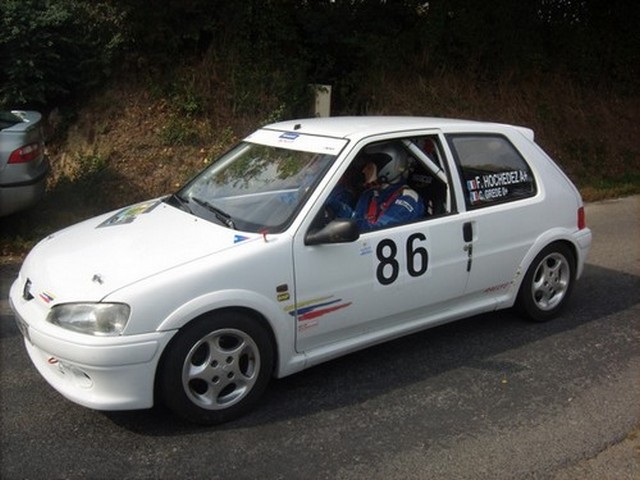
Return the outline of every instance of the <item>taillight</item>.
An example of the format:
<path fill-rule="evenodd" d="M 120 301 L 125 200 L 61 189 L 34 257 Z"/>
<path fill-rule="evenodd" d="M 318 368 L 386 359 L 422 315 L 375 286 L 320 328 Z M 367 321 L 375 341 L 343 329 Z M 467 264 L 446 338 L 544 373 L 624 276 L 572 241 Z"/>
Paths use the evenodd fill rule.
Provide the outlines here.
<path fill-rule="evenodd" d="M 577 223 L 579 231 L 585 228 L 586 228 L 586 220 L 584 207 L 580 207 L 578 210 L 577 219 Z"/>
<path fill-rule="evenodd" d="M 38 143 L 33 143 L 14 150 L 10 155 L 8 163 L 13 164 L 25 163 L 37 158 L 38 158 L 42 149 L 42 145 Z"/>

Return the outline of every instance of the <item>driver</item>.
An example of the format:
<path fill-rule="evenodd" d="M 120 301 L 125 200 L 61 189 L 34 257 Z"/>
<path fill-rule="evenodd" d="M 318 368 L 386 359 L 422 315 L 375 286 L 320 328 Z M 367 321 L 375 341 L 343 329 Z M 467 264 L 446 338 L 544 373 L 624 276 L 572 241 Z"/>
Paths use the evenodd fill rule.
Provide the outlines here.
<path fill-rule="evenodd" d="M 406 181 L 410 171 L 410 162 L 405 150 L 399 146 L 393 145 L 388 145 L 369 153 L 365 153 L 364 164 L 362 171 L 364 178 L 364 189 L 353 209 L 342 201 L 336 211 L 338 217 L 355 219 L 361 232 L 370 231 L 411 222 L 423 217 L 425 213 L 424 203 L 416 191 L 407 185 Z"/>

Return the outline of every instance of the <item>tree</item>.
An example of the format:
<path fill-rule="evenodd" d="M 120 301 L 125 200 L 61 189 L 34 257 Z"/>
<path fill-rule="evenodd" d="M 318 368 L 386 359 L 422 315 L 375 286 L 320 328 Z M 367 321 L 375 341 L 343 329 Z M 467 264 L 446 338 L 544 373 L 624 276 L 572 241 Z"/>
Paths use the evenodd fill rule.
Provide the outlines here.
<path fill-rule="evenodd" d="M 96 85 L 109 74 L 114 57 L 123 43 L 126 29 L 123 15 L 107 2 L 90 3 L 77 0 L 2 0 L 2 16 L 0 20 L 0 35 L 1 69 L 5 78 L 0 87 L 0 105 L 11 107 L 40 107 Z"/>

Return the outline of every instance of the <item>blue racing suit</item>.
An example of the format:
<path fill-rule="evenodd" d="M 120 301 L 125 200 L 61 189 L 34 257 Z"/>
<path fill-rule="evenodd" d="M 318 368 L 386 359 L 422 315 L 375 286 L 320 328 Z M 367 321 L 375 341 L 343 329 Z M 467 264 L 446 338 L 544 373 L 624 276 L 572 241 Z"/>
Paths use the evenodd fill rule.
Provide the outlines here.
<path fill-rule="evenodd" d="M 330 197 L 329 205 L 335 213 L 336 217 L 343 218 L 351 218 L 355 219 L 361 232 L 376 230 L 386 227 L 408 223 L 425 216 L 425 207 L 423 201 L 416 192 L 405 184 L 393 184 L 380 188 L 372 188 L 364 191 L 353 208 L 337 191 Z"/>
<path fill-rule="evenodd" d="M 402 184 L 391 184 L 382 189 L 369 189 L 362 193 L 356 205 L 352 216 L 357 222 L 361 232 L 376 230 L 385 227 L 409 223 L 425 216 L 425 207 L 423 201 L 415 191 L 406 185 Z"/>

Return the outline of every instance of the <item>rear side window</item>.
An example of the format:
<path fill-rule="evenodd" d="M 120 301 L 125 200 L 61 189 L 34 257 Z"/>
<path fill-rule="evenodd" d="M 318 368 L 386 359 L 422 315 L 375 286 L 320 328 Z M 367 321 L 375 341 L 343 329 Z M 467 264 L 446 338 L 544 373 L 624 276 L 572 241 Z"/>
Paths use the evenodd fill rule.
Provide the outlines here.
<path fill-rule="evenodd" d="M 527 198 L 536 194 L 536 186 L 534 177 L 529 166 L 517 150 L 505 137 L 496 135 L 450 135 L 448 140 L 455 157 L 465 196 L 467 208 L 472 209 Z"/>

